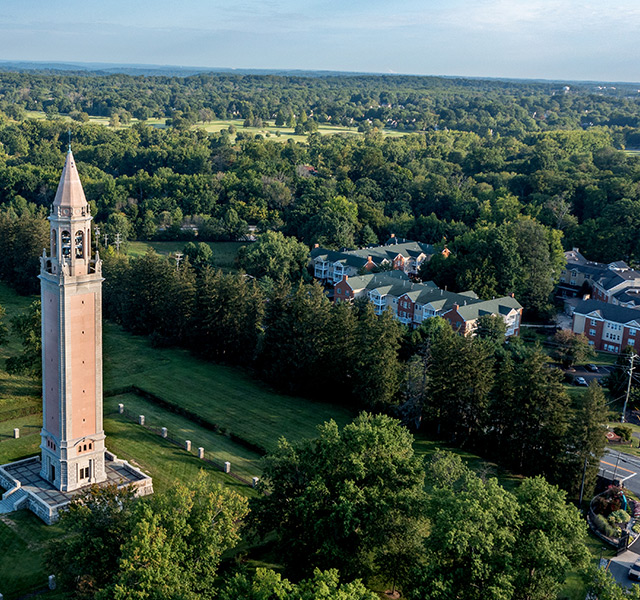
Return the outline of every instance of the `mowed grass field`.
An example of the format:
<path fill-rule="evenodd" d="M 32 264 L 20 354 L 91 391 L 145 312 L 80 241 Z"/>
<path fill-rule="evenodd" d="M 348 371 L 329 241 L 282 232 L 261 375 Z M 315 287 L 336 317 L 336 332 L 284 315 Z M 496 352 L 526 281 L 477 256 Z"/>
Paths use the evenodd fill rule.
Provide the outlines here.
<path fill-rule="evenodd" d="M 297 397 L 279 394 L 241 369 L 211 363 L 195 358 L 185 350 L 173 348 L 153 348 L 144 337 L 132 336 L 118 326 L 105 321 L 103 336 L 104 390 L 108 391 L 135 385 L 179 406 L 193 412 L 248 441 L 269 450 L 274 449 L 280 436 L 293 440 L 316 436 L 317 425 L 333 418 L 341 427 L 352 419 L 353 414 L 345 408 L 329 403 L 313 402 Z M 0 349 L 0 412 L 27 406 L 34 414 L 4 421 L 0 429 L 0 451 L 7 457 L 15 452 L 3 453 L 2 444 L 15 445 L 18 441 L 10 437 L 14 427 L 20 427 L 26 433 L 40 422 L 41 404 L 39 383 L 31 378 L 7 375 L 5 368 L 6 358 L 18 352 L 21 346 L 12 335 L 9 343 Z M 34 299 L 19 296 L 4 284 L 0 284 L 0 304 L 7 309 L 7 320 L 26 309 Z M 25 444 L 28 436 L 19 441 Z"/>
<path fill-rule="evenodd" d="M 223 463 L 227 461 L 231 462 L 232 471 L 248 480 L 260 474 L 260 455 L 230 440 L 226 435 L 208 430 L 181 415 L 170 412 L 158 406 L 145 398 L 130 393 L 106 398 L 104 402 L 104 410 L 107 420 L 115 420 L 119 422 L 126 422 L 131 420 L 118 414 L 118 404 L 122 403 L 127 411 L 131 412 L 135 415 L 145 415 L 145 425 L 159 429 L 166 427 L 170 438 L 179 441 L 190 440 L 193 452 L 202 447 L 205 451 L 205 457 Z"/>
<path fill-rule="evenodd" d="M 296 142 L 307 143 L 307 134 L 297 135 L 293 127 L 281 126 L 276 126 L 274 120 L 263 121 L 262 127 L 243 127 L 244 119 L 217 119 L 209 122 L 198 122 L 190 128 L 195 129 L 202 129 L 208 132 L 217 133 L 223 130 L 228 130 L 232 125 L 237 131 L 230 137 L 235 140 L 237 133 L 242 133 L 250 136 L 261 135 L 274 141 L 285 142 L 291 139 Z M 318 133 L 322 135 L 334 135 L 339 134 L 360 136 L 365 135 L 356 128 L 324 123 L 318 126 Z M 153 127 L 163 129 L 167 127 L 166 119 L 150 118 L 144 122 Z M 42 111 L 26 111 L 26 118 L 30 119 L 43 120 L 47 118 L 46 114 Z M 90 116 L 89 122 L 109 126 L 110 117 Z M 383 129 L 381 131 L 384 136 L 400 137 L 407 134 L 407 132 Z M 132 117 L 127 125 L 120 124 L 116 129 L 128 128 L 139 121 Z M 73 122 L 69 115 L 60 115 L 55 117 L 67 122 Z"/>
<path fill-rule="evenodd" d="M 182 252 L 187 242 L 183 241 L 134 241 L 126 243 L 126 254 L 133 257 L 144 256 L 151 248 L 159 254 L 170 256 Z M 247 242 L 204 242 L 212 249 L 213 255 L 213 263 L 215 267 L 220 268 L 226 272 L 234 272 L 238 270 L 235 261 L 239 248 L 247 244 Z M 195 242 L 198 242 L 197 237 Z"/>
<path fill-rule="evenodd" d="M 44 560 L 46 549 L 50 542 L 60 536 L 62 532 L 61 528 L 55 525 L 47 527 L 36 515 L 24 510 L 1 516 L 0 521 L 0 591 L 4 596 L 5 600 L 15 600 L 34 590 L 47 587 L 48 575 Z M 55 595 L 48 593 L 42 596 L 48 600 L 52 600 Z M 58 594 L 56 598 L 65 597 Z"/>
<path fill-rule="evenodd" d="M 108 448 L 120 458 L 128 461 L 153 477 L 154 492 L 161 493 L 179 482 L 188 483 L 196 478 L 201 471 L 205 471 L 213 483 L 219 483 L 231 488 L 243 495 L 250 496 L 256 494 L 253 489 L 206 462 L 201 460 L 194 454 L 163 439 L 158 435 L 131 421 L 120 415 L 110 415 L 104 422 Z"/>
<path fill-rule="evenodd" d="M 352 419 L 353 414 L 345 408 L 329 403 L 314 402 L 297 397 L 279 394 L 238 368 L 214 364 L 197 359 L 184 350 L 173 348 L 152 348 L 146 338 L 130 335 L 114 324 L 104 323 L 104 390 L 115 390 L 134 385 L 199 415 L 229 432 L 268 450 L 273 450 L 281 436 L 294 440 L 316 436 L 318 425 L 333 418 L 341 427 Z"/>

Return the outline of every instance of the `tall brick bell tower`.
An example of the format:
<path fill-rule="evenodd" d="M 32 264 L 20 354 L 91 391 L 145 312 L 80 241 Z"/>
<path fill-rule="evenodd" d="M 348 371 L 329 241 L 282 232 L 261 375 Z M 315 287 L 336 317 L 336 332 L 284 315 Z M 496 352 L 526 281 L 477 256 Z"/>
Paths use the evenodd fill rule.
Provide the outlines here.
<path fill-rule="evenodd" d="M 43 253 L 40 272 L 42 313 L 43 407 L 43 427 L 41 433 L 41 476 L 62 491 L 71 491 L 89 484 L 106 481 L 104 436 L 103 428 L 102 367 L 101 262 L 98 255 L 91 259 L 91 216 L 72 153 L 69 149 L 50 217 L 50 254 Z"/>

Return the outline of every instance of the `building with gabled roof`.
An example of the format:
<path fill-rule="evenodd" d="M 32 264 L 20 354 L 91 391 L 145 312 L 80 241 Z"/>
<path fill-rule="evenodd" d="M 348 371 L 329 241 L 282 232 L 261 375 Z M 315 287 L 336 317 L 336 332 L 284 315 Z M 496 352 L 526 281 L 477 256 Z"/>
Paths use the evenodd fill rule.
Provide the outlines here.
<path fill-rule="evenodd" d="M 402 271 L 390 271 L 381 273 L 350 277 L 345 275 L 334 287 L 334 300 L 339 301 L 348 301 L 358 298 L 365 298 L 373 304 L 376 314 L 380 315 L 386 310 L 390 310 L 396 319 L 410 327 L 418 327 L 424 320 L 438 315 L 449 321 L 453 328 L 466 335 L 474 332 L 477 325 L 477 319 L 484 314 L 494 314 L 502 317 L 507 327 L 507 336 L 518 335 L 521 321 L 522 307 L 513 296 L 483 301 L 472 291 L 457 293 L 438 288 L 433 282 L 415 283 Z"/>
<path fill-rule="evenodd" d="M 585 284 L 591 289 L 591 298 L 629 308 L 640 308 L 640 271 L 633 269 L 623 261 L 617 261 L 606 264 L 587 260 L 579 251 L 577 247 L 564 253 L 567 263 L 560 276 L 558 287 L 558 294 L 564 297 L 575 297 L 582 291 Z"/>
<path fill-rule="evenodd" d="M 597 300 L 591 299 L 580 301 L 574 310 L 572 328 L 574 333 L 584 335 L 595 349 L 614 353 L 620 353 L 628 346 L 637 347 L 636 339 L 640 336 L 640 313 L 637 309 L 629 308 Z"/>
<path fill-rule="evenodd" d="M 476 328 L 479 317 L 486 315 L 494 315 L 502 317 L 507 328 L 505 336 L 509 337 L 519 334 L 523 306 L 511 295 L 484 301 L 479 300 L 461 305 L 454 305 L 449 311 L 441 316 L 449 321 L 453 328 L 465 335 L 473 334 Z"/>
<path fill-rule="evenodd" d="M 310 254 L 314 277 L 326 283 L 334 285 L 340 281 L 344 275 L 352 277 L 364 272 L 370 272 L 380 269 L 390 269 L 402 271 L 409 275 L 416 275 L 422 263 L 429 260 L 437 252 L 432 245 L 419 242 L 404 240 L 392 236 L 385 245 L 353 250 L 334 251 L 317 246 L 313 248 Z M 442 251 L 448 255 L 449 251 L 446 249 Z"/>

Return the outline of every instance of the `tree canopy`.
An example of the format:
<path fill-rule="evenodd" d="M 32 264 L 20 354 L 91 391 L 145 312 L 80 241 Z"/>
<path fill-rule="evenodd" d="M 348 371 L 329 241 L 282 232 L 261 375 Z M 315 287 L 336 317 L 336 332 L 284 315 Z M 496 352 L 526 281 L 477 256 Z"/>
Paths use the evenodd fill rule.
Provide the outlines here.
<path fill-rule="evenodd" d="M 319 438 L 291 444 L 282 438 L 276 451 L 264 460 L 262 488 L 269 493 L 251 501 L 251 523 L 262 536 L 275 529 L 280 554 L 293 572 L 310 574 L 314 568 L 337 568 L 348 577 L 362 577 L 375 573 L 406 569 L 421 541 L 424 523 L 424 474 L 422 462 L 413 452 L 411 435 L 400 423 L 386 416 L 363 413 L 340 431 L 335 422 L 331 421 L 319 427 Z"/>

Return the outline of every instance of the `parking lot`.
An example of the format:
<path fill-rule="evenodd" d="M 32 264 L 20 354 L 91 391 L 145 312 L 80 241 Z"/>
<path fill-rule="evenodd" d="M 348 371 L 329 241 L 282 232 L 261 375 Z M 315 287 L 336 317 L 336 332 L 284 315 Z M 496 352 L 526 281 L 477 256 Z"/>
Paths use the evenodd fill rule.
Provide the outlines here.
<path fill-rule="evenodd" d="M 616 557 L 612 558 L 609 564 L 609 570 L 620 586 L 631 587 L 631 585 L 638 582 L 631 580 L 628 576 L 629 567 L 637 560 L 640 559 L 640 555 L 630 549 Z"/>

